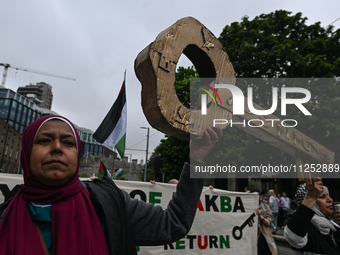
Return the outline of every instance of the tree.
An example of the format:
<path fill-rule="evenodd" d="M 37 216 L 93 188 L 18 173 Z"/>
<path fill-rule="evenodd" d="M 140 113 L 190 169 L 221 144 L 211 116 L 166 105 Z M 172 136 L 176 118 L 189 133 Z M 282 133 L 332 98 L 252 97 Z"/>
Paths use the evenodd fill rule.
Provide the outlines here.
<path fill-rule="evenodd" d="M 281 10 L 266 14 L 260 15 L 251 20 L 246 16 L 239 22 L 235 22 L 225 27 L 220 35 L 219 39 L 227 53 L 234 67 L 237 77 L 247 77 L 290 78 L 288 77 L 303 78 L 318 77 L 329 78 L 340 77 L 340 29 L 336 30 L 331 26 L 324 28 L 320 26 L 320 22 L 310 25 L 306 25 L 307 18 L 300 13 L 293 15 L 289 12 Z M 334 82 L 315 85 L 315 82 L 299 84 L 298 88 L 303 86 L 311 92 L 312 98 L 305 106 L 312 113 L 312 117 L 306 117 L 297 109 L 290 109 L 288 118 L 296 119 L 299 124 L 296 128 L 334 152 L 336 156 L 336 163 L 339 163 L 340 143 L 335 141 L 340 141 L 340 114 L 339 110 L 340 104 L 340 88 L 338 79 L 334 79 Z M 241 130 L 227 129 L 228 142 L 232 145 L 227 148 L 224 155 L 236 164 L 258 165 L 262 163 L 295 163 L 293 158 Z M 270 107 L 268 100 L 271 96 L 271 88 L 253 85 L 255 102 L 266 109 Z M 247 84 L 237 85 L 245 92 Z M 278 111 L 274 115 L 282 119 Z"/>
<path fill-rule="evenodd" d="M 263 14 L 250 21 L 247 16 L 243 17 L 242 22 L 235 22 L 225 27 L 222 32 L 219 39 L 229 56 L 238 77 L 262 77 L 275 78 L 291 77 L 302 78 L 319 77 L 330 78 L 340 75 L 340 30 L 333 31 L 332 25 L 326 28 L 321 27 L 320 22 L 307 26 L 306 22 L 307 18 L 300 13 L 293 15 L 289 12 L 281 10 L 267 14 Z M 340 152 L 339 143 L 333 143 L 340 138 L 340 114 L 338 110 L 340 105 L 340 88 L 336 80 L 334 84 L 322 84 L 322 86 L 315 86 L 313 82 L 309 84 L 303 84 L 311 93 L 313 97 L 307 106 L 313 117 L 304 117 L 298 109 L 290 109 L 290 117 L 295 119 L 299 122 L 298 129 L 333 151 Z M 276 162 L 283 155 L 278 151 L 274 152 L 272 147 L 239 130 L 229 130 L 237 139 L 236 144 L 240 145 L 242 154 L 238 155 L 238 161 L 246 161 L 250 164 L 269 161 Z M 266 109 L 270 107 L 268 100 L 271 96 L 271 88 L 254 85 L 255 102 Z M 239 85 L 239 87 L 245 92 L 247 84 Z M 263 156 L 267 157 L 272 154 L 272 158 L 265 160 Z M 276 116 L 280 117 L 279 112 L 275 112 Z M 262 148 L 257 153 L 255 148 Z M 244 155 L 252 155 L 246 159 Z"/>
<path fill-rule="evenodd" d="M 291 12 L 281 10 L 267 14 L 263 14 L 256 17 L 250 21 L 247 16 L 243 17 L 242 22 L 235 22 L 225 27 L 220 35 L 219 39 L 229 56 L 238 77 L 294 77 L 298 78 L 303 77 L 333 77 L 340 75 L 340 43 L 339 45 L 340 34 L 339 30 L 333 31 L 332 25 L 325 28 L 321 27 L 319 22 L 312 25 L 306 25 L 307 17 L 302 17 L 302 12 L 291 16 Z"/>

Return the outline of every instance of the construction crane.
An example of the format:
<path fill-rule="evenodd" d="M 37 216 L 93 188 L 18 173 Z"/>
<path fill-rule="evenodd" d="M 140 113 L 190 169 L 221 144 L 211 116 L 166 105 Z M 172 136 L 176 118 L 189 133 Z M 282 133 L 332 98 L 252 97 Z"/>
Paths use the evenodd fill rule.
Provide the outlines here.
<path fill-rule="evenodd" d="M 71 80 L 75 81 L 76 79 L 64 76 L 57 75 L 50 73 L 49 73 L 42 71 L 31 69 L 21 67 L 12 65 L 5 63 L 0 63 L 0 66 L 4 66 L 4 70 L 2 80 L 1 86 L 5 86 L 8 70 L 8 68 L 12 68 L 18 70 L 35 73 L 44 75 L 49 76 L 65 79 Z"/>

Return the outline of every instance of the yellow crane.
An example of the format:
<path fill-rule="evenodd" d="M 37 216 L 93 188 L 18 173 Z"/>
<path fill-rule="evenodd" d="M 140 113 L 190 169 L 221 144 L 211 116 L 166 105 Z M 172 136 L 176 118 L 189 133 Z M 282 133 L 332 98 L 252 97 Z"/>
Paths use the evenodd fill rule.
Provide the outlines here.
<path fill-rule="evenodd" d="M 11 65 L 7 63 L 0 63 L 0 66 L 4 66 L 4 70 L 2 80 L 1 86 L 5 86 L 8 70 L 8 68 L 12 68 L 18 70 L 35 73 L 43 75 L 55 77 L 65 79 L 71 80 L 75 81 L 77 79 L 64 76 L 54 74 L 42 71 L 26 68 L 13 65 Z"/>

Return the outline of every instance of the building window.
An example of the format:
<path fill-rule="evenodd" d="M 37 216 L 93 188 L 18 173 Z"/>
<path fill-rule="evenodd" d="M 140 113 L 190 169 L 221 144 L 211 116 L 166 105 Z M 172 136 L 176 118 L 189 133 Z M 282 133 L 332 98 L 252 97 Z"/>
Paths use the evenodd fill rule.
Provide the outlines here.
<path fill-rule="evenodd" d="M 7 94 L 8 90 L 6 89 L 1 89 L 0 92 L 0 98 L 7 98 Z"/>
<path fill-rule="evenodd" d="M 21 124 L 24 125 L 25 125 L 26 117 L 27 109 L 28 108 L 24 106 L 23 110 L 23 114 Z"/>
<path fill-rule="evenodd" d="M 1 109 L 0 116 L 1 118 L 6 120 L 8 115 L 10 103 L 10 100 L 8 99 L 1 99 L 0 101 Z"/>
<path fill-rule="evenodd" d="M 12 101 L 10 112 L 9 119 L 13 121 L 15 120 L 15 116 L 17 108 L 17 103 L 16 101 Z"/>
<path fill-rule="evenodd" d="M 26 126 L 29 126 L 31 119 L 32 110 L 30 108 L 28 111 L 27 121 L 26 122 Z"/>
<path fill-rule="evenodd" d="M 9 97 L 8 98 L 14 99 L 15 93 L 14 92 L 10 90 L 9 93 Z"/>
<path fill-rule="evenodd" d="M 17 160 L 18 159 L 19 151 L 18 149 L 16 152 L 15 160 Z"/>
<path fill-rule="evenodd" d="M 11 147 L 10 154 L 9 153 L 9 158 L 11 158 L 13 150 L 13 147 Z"/>
<path fill-rule="evenodd" d="M 4 155 L 6 156 L 8 151 L 8 147 L 9 147 L 7 143 Z"/>
<path fill-rule="evenodd" d="M 85 147 L 84 152 L 86 156 L 89 152 L 89 144 L 87 143 L 85 143 Z"/>
<path fill-rule="evenodd" d="M 19 104 L 18 108 L 17 119 L 16 117 L 16 122 L 20 122 L 20 120 L 22 112 L 22 106 L 23 108 L 22 104 Z"/>

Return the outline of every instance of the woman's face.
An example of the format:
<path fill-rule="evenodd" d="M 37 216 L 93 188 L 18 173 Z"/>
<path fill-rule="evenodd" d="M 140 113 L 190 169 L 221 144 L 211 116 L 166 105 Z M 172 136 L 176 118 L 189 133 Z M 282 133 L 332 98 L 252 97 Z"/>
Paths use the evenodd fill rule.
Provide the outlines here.
<path fill-rule="evenodd" d="M 45 123 L 40 129 L 35 138 L 31 153 L 30 162 L 30 167 L 32 175 L 42 184 L 50 186 L 59 186 L 68 182 L 74 175 L 77 169 L 78 157 L 76 139 L 70 127 L 64 121 L 53 120 Z"/>
<path fill-rule="evenodd" d="M 317 200 L 317 204 L 319 207 L 321 212 L 327 217 L 331 216 L 333 213 L 333 203 L 332 205 L 333 200 L 329 197 L 326 191 L 324 190 L 322 194 L 321 194 Z"/>

